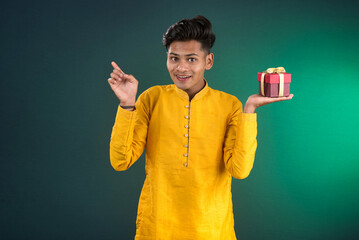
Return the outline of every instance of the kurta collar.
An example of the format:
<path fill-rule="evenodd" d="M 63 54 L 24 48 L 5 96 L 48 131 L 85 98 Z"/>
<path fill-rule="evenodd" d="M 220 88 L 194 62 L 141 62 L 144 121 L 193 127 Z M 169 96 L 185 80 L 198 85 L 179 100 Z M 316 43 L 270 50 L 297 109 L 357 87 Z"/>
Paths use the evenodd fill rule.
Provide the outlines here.
<path fill-rule="evenodd" d="M 192 99 L 191 102 L 195 101 L 199 99 L 203 96 L 208 92 L 209 88 L 207 81 L 204 78 L 205 84 L 204 88 L 199 91 Z M 185 100 L 189 101 L 189 97 L 187 93 L 181 89 L 180 89 L 174 84 L 176 91 L 180 97 L 185 99 Z"/>

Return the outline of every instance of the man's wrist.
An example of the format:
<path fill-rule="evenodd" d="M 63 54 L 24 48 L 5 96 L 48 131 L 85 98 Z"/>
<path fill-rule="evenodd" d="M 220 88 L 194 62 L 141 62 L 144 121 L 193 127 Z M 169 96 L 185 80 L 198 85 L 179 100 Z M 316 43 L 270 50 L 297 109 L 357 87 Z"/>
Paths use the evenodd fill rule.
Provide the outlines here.
<path fill-rule="evenodd" d="M 244 111 L 242 112 L 247 113 L 255 113 L 256 108 L 252 105 L 248 105 L 246 104 L 244 108 Z"/>
<path fill-rule="evenodd" d="M 122 108 L 129 111 L 133 111 L 135 109 L 135 105 L 134 104 L 132 105 L 122 104 L 121 102 L 120 107 Z"/>
<path fill-rule="evenodd" d="M 129 111 L 133 111 L 135 108 L 135 101 L 131 101 L 127 102 L 120 102 L 120 107 L 124 109 Z"/>
<path fill-rule="evenodd" d="M 120 106 L 134 106 L 136 101 L 135 100 L 132 100 L 128 101 L 120 101 Z"/>

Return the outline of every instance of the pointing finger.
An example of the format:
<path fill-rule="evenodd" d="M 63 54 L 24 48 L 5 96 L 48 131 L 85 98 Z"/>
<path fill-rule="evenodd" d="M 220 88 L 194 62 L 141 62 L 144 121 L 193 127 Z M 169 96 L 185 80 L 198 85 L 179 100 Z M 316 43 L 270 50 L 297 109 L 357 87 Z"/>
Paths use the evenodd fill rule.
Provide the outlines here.
<path fill-rule="evenodd" d="M 124 73 L 117 64 L 113 61 L 111 63 L 113 67 L 113 68 L 119 70 L 123 75 Z"/>

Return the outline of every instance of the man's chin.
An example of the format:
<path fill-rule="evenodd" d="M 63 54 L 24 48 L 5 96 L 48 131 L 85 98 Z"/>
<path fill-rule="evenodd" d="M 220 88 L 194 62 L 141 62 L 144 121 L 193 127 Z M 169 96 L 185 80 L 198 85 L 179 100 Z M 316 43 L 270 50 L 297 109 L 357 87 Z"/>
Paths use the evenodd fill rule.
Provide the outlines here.
<path fill-rule="evenodd" d="M 190 87 L 187 86 L 187 84 L 176 84 L 176 86 L 180 89 L 184 91 L 188 90 Z"/>
<path fill-rule="evenodd" d="M 187 85 L 189 84 L 185 83 L 176 81 L 174 81 L 174 83 L 177 87 L 178 88 L 184 91 L 186 91 L 188 89 Z"/>

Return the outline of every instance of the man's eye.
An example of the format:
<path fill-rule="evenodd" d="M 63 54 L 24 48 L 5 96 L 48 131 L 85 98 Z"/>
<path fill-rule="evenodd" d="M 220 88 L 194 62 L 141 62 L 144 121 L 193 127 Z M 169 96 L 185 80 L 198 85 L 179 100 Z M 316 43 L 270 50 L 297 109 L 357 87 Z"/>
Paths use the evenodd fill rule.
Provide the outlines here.
<path fill-rule="evenodd" d="M 189 62 L 193 62 L 197 60 L 194 58 L 189 58 L 188 60 Z"/>
<path fill-rule="evenodd" d="M 173 61 L 177 61 L 177 57 L 171 57 L 172 62 Z"/>

